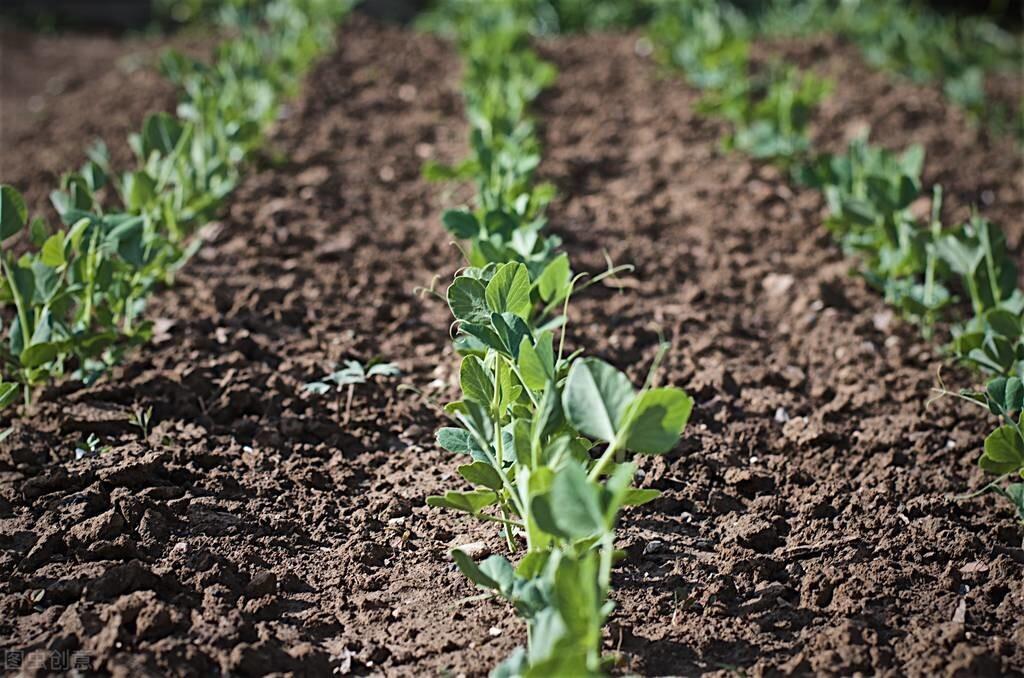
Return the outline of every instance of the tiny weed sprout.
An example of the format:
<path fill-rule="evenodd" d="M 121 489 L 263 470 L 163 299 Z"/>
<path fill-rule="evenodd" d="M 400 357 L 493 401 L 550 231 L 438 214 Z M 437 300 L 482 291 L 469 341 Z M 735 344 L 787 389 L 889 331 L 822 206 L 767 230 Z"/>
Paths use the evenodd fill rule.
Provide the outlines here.
<path fill-rule="evenodd" d="M 355 387 L 375 380 L 379 377 L 396 377 L 401 375 L 401 371 L 395 364 L 373 359 L 365 366 L 357 360 L 346 360 L 344 368 L 328 374 L 319 381 L 310 382 L 304 385 L 305 390 L 318 395 L 329 393 L 333 389 L 338 396 L 337 405 L 337 412 L 341 415 L 340 395 L 343 391 L 347 393 L 342 424 L 350 423 L 352 405 Z"/>
<path fill-rule="evenodd" d="M 136 403 L 133 407 L 128 420 L 130 425 L 139 429 L 141 436 L 143 440 L 147 439 L 149 435 L 153 410 L 152 406 L 144 408 Z"/>
<path fill-rule="evenodd" d="M 76 445 L 75 452 L 75 459 L 80 460 L 87 457 L 92 457 L 109 452 L 111 447 L 103 444 L 99 437 L 95 434 L 89 434 L 88 437 L 82 440 Z"/>

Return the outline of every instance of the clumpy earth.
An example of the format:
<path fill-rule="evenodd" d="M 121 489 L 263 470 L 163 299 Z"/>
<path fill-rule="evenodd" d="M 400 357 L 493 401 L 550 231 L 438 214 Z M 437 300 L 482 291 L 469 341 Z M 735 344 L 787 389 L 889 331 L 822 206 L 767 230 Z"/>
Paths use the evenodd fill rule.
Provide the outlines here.
<path fill-rule="evenodd" d="M 482 675 L 524 640 L 522 625 L 498 601 L 466 602 L 476 592 L 449 562 L 448 549 L 463 544 L 480 556 L 502 549 L 499 534 L 460 516 L 426 509 L 425 496 L 458 485 L 457 461 L 432 443 L 440 403 L 454 394 L 457 376 L 445 305 L 427 290 L 442 288 L 461 260 L 439 223 L 440 210 L 467 198 L 465 188 L 429 184 L 419 177 L 423 160 L 453 161 L 466 153 L 458 58 L 444 41 L 354 16 L 274 133 L 269 154 L 286 161 L 258 164 L 204 235 L 207 242 L 176 282 L 151 303 L 157 339 L 96 385 L 63 383 L 44 392 L 34 413 L 8 422 L 15 428 L 0 449 L 0 646 L 30 653 L 84 652 L 95 671 L 115 674 Z M 619 545 L 630 555 L 617 569 L 605 650 L 620 653 L 620 671 L 651 675 L 748 674 L 996 675 L 1024 671 L 1024 549 L 1010 510 L 992 497 L 957 498 L 986 481 L 974 464 L 989 417 L 950 398 L 929 404 L 943 355 L 885 307 L 823 231 L 821 198 L 793 186 L 778 171 L 719 151 L 720 126 L 693 113 L 698 93 L 635 52 L 636 34 L 562 38 L 538 46 L 561 74 L 536 107 L 546 154 L 540 173 L 559 187 L 549 218 L 579 270 L 601 271 L 605 256 L 637 266 L 629 276 L 581 293 L 571 312 L 569 342 L 643 377 L 662 337 L 673 344 L 659 379 L 688 389 L 698 405 L 676 451 L 642 463 L 642 482 L 665 496 L 624 516 Z M 842 76 L 814 126 L 818 139 L 835 146 L 866 123 L 886 145 L 922 141 L 929 150 L 926 179 L 947 185 L 949 219 L 963 217 L 974 203 L 1020 238 L 1021 158 L 1004 142 L 974 130 L 934 92 L 870 71 L 844 46 L 814 41 L 771 46 Z M 343 398 L 311 395 L 302 388 L 342 360 L 379 357 L 398 363 L 404 375 L 357 389 L 348 423 Z M 40 196 L 50 166 L 26 152 L 15 172 Z M 974 375 L 946 367 L 942 377 L 950 387 L 971 386 Z M 69 118 L 116 133 L 87 107 Z M 83 137 L 58 167 L 74 167 L 89 139 Z M 142 431 L 129 418 L 151 406 L 152 426 Z M 41 122 L 34 148 L 54 147 Z"/>

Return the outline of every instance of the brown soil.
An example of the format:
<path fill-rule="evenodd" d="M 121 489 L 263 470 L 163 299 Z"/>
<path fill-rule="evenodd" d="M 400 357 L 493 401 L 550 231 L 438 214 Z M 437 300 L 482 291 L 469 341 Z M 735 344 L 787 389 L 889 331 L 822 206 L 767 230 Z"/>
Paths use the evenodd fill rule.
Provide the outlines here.
<path fill-rule="evenodd" d="M 465 149 L 456 57 L 444 42 L 355 17 L 340 34 L 338 51 L 321 64 L 273 141 L 289 162 L 251 174 L 176 285 L 153 302 L 159 338 L 99 385 L 53 388 L 0 448 L 0 648 L 85 650 L 100 672 L 191 675 L 293 673 L 482 674 L 523 640 L 521 626 L 498 602 L 461 602 L 475 593 L 445 555 L 452 545 L 480 541 L 484 552 L 501 547 L 494 530 L 424 507 L 424 496 L 455 483 L 455 461 L 431 442 L 440 419 L 425 397 L 395 389 L 402 381 L 441 401 L 453 394 L 455 373 L 445 306 L 414 289 L 450 275 L 460 260 L 437 222 L 443 188 L 419 179 L 424 158 L 457 159 Z M 983 481 L 974 464 L 986 415 L 950 400 L 924 407 L 941 357 L 856 278 L 821 228 L 821 200 L 789 186 L 780 173 L 716 151 L 719 128 L 691 113 L 697 94 L 633 54 L 633 37 L 564 38 L 542 47 L 562 75 L 538 106 L 547 157 L 541 171 L 560 188 L 550 219 L 580 269 L 602 268 L 602 250 L 638 266 L 621 291 L 594 287 L 579 297 L 570 342 L 642 375 L 662 334 L 674 343 L 661 379 L 688 388 L 699 406 L 676 452 L 643 462 L 644 485 L 664 490 L 665 497 L 625 516 L 620 545 L 631 555 L 615 574 L 616 601 L 606 649 L 622 652 L 624 669 L 652 675 L 732 672 L 992 675 L 1024 671 L 1024 551 L 1009 511 L 989 497 L 960 503 L 953 496 Z M 956 185 L 954 211 L 989 186 L 1005 223 L 1020 217 L 1019 159 L 1006 174 L 963 175 L 957 167 L 999 167 L 1005 149 L 972 133 L 947 109 L 908 119 L 890 110 L 901 98 L 865 89 L 892 85 L 873 79 L 840 82 L 838 96 L 864 101 L 857 112 L 889 140 L 948 137 L 957 152 L 932 153 L 928 173 Z M 334 361 L 379 356 L 398 362 L 405 376 L 356 390 L 352 421 L 344 426 L 335 400 L 302 391 Z M 127 423 L 133 406 L 153 407 L 154 428 L 146 437 Z M 74 461 L 76 443 L 91 432 L 110 448 Z M 967 385 L 970 375 L 947 369 L 950 385 Z"/>

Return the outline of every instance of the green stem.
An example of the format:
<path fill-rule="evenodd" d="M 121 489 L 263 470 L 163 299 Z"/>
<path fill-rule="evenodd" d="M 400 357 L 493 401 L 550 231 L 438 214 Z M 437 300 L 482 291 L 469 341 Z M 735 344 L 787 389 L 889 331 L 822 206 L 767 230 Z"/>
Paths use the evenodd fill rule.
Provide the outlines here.
<path fill-rule="evenodd" d="M 588 480 L 592 481 L 596 481 L 610 462 L 615 454 L 619 449 L 618 441 L 613 441 L 608 447 L 591 470 L 588 476 Z"/>
<path fill-rule="evenodd" d="M 23 340 L 23 350 L 28 348 L 31 344 L 31 335 L 25 301 L 20 292 L 13 274 L 10 262 L 5 254 L 0 259 L 0 264 L 3 268 L 5 276 L 11 289 L 12 295 L 15 302 L 18 317 Z"/>

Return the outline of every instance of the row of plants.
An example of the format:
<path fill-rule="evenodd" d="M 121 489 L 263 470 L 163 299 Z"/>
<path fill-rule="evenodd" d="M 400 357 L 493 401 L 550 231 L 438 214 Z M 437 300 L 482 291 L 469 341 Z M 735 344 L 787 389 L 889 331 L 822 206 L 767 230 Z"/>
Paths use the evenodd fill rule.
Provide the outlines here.
<path fill-rule="evenodd" d="M 478 563 L 458 548 L 451 554 L 460 571 L 489 596 L 505 599 L 526 622 L 527 642 L 492 671 L 491 676 L 603 675 L 612 660 L 602 656 L 602 627 L 614 605 L 609 599 L 612 567 L 623 555 L 614 545 L 615 529 L 623 507 L 643 504 L 659 496 L 656 490 L 634 488 L 634 454 L 663 455 L 675 446 L 692 410 L 692 401 L 680 388 L 656 387 L 657 357 L 640 389 L 612 364 L 565 349 L 570 297 L 590 282 L 620 270 L 612 267 L 590 280 L 574 271 L 556 236 L 546 233 L 545 208 L 554 194 L 551 187 L 534 180 L 541 152 L 528 106 L 555 77 L 555 70 L 529 47 L 530 15 L 514 2 L 493 2 L 480 5 L 450 4 L 425 21 L 456 36 L 464 65 L 464 92 L 472 155 L 456 166 L 427 165 L 424 173 L 432 179 L 472 181 L 477 189 L 471 205 L 443 213 L 444 226 L 465 246 L 467 266 L 459 271 L 444 295 L 455 321 L 461 397 L 443 407 L 452 424 L 437 431 L 437 445 L 466 459 L 457 469 L 466 485 L 427 499 L 429 506 L 465 512 L 498 528 L 510 555 L 493 555 Z"/>
<path fill-rule="evenodd" d="M 988 16 L 961 16 L 938 12 L 922 2 L 892 2 L 888 0 L 773 0 L 758 7 L 755 16 L 759 31 L 766 34 L 784 36 L 831 33 L 846 37 L 858 45 L 868 62 L 874 66 L 896 72 L 917 82 L 938 84 L 949 99 L 962 107 L 975 119 L 1001 134 L 1013 134 L 1024 141 L 1024 102 L 1018 101 L 1011 107 L 1008 102 L 994 101 L 986 92 L 986 76 L 993 73 L 1018 71 L 1024 56 L 1024 48 L 1019 37 L 1003 29 Z"/>
<path fill-rule="evenodd" d="M 1013 134 L 1024 142 L 1024 101 L 1011 102 L 990 96 L 985 83 L 990 74 L 1015 73 L 1024 57 L 1024 45 L 1018 36 L 1000 27 L 997 20 L 985 14 L 963 16 L 938 12 L 922 1 L 898 2 L 883 0 L 738 0 L 725 8 L 749 35 L 788 37 L 831 33 L 854 42 L 871 65 L 901 74 L 918 83 L 936 83 L 950 100 L 962 107 L 973 118 L 998 134 Z M 530 29 L 535 35 L 646 26 L 658 12 L 699 10 L 701 3 L 688 0 L 513 0 L 518 10 L 530 17 Z M 471 7 L 474 0 L 439 0 L 442 7 Z M 193 5 L 212 0 L 190 0 Z"/>
<path fill-rule="evenodd" d="M 113 168 L 102 140 L 88 150 L 86 163 L 77 171 L 65 174 L 50 199 L 61 221 L 56 227 L 40 216 L 30 218 L 24 199 L 13 186 L 0 185 L 0 266 L 3 276 L 0 291 L 7 341 L 0 344 L 0 409 L 22 400 L 29 409 L 36 389 L 62 375 L 90 383 L 121 358 L 126 350 L 149 339 L 153 328 L 143 316 L 147 297 L 157 287 L 171 282 L 176 272 L 201 244 L 196 231 L 212 217 L 240 179 L 244 161 L 259 147 L 270 125 L 277 119 L 281 102 L 295 92 L 313 58 L 331 44 L 334 28 L 351 3 L 334 0 L 237 0 L 222 5 L 219 24 L 232 36 L 219 45 L 209 64 L 171 51 L 162 57 L 161 69 L 182 92 L 176 114 L 156 113 L 146 117 L 141 131 L 128 139 L 135 156 L 135 166 L 125 171 Z"/>
<path fill-rule="evenodd" d="M 828 207 L 827 227 L 847 253 L 856 256 L 866 279 L 909 319 L 920 324 L 929 336 L 951 323 L 950 355 L 976 368 L 989 380 L 983 392 L 963 391 L 957 395 L 986 407 L 1000 418 L 1000 425 L 986 438 L 979 466 L 1000 477 L 985 487 L 1009 499 L 1024 522 L 1024 423 L 1021 412 L 1024 400 L 1024 296 L 1017 284 L 1019 271 L 1000 228 L 976 214 L 965 223 L 948 226 L 941 221 L 942 186 L 932 187 L 930 219 L 915 218 L 910 206 L 922 195 L 923 148 L 915 145 L 898 154 L 870 144 L 864 137 L 851 142 L 843 154 L 833 155 L 813 151 L 809 134 L 810 118 L 830 86 L 813 75 L 773 64 L 756 70 L 749 59 L 750 31 L 740 12 L 728 4 L 709 0 L 695 0 L 684 3 L 664 3 L 650 31 L 663 62 L 682 69 L 691 83 L 705 91 L 700 106 L 705 113 L 726 118 L 732 129 L 724 145 L 787 168 L 795 181 L 822 191 Z"/>

